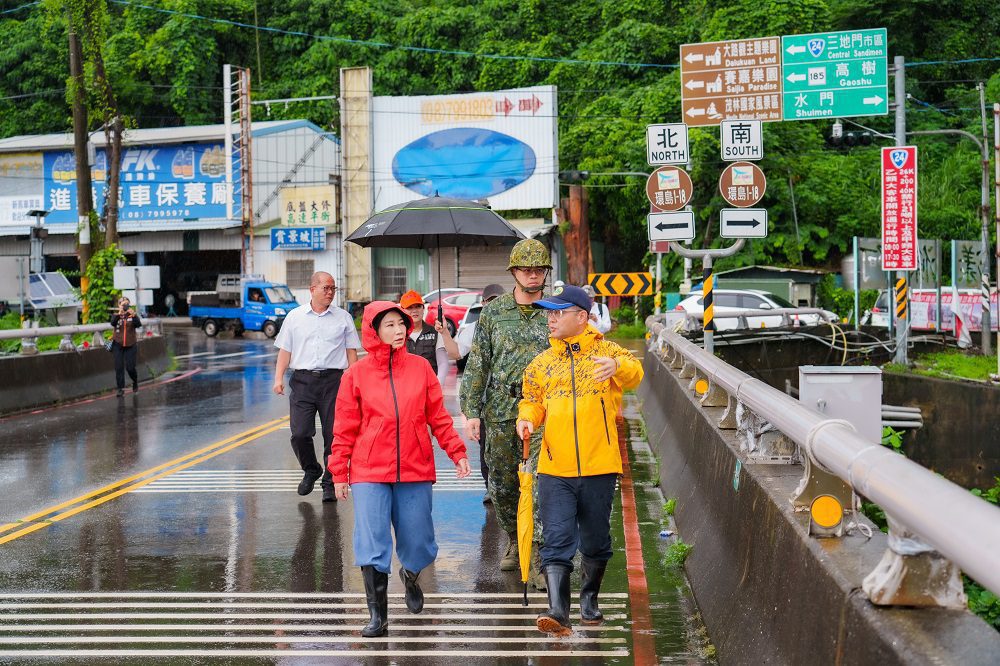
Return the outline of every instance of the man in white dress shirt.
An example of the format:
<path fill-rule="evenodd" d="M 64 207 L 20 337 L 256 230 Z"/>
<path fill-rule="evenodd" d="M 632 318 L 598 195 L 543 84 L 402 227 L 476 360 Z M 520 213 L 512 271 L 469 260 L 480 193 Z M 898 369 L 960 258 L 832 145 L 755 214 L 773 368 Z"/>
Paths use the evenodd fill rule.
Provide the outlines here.
<path fill-rule="evenodd" d="M 594 302 L 589 315 L 590 322 L 600 333 L 605 334 L 612 328 L 612 324 L 608 308 L 606 304 L 597 302 L 595 298 L 595 292 L 594 287 L 588 284 L 581 287 Z"/>
<path fill-rule="evenodd" d="M 327 463 L 332 443 L 335 403 L 343 371 L 356 362 L 361 344 L 351 316 L 344 310 L 332 304 L 336 290 L 335 281 L 329 273 L 317 272 L 312 275 L 310 285 L 310 303 L 295 308 L 285 318 L 274 344 L 279 349 L 273 391 L 280 395 L 284 394 L 284 374 L 289 367 L 293 370 L 289 383 L 291 446 L 304 473 L 298 488 L 298 495 L 308 495 L 312 491 L 316 481 L 322 477 L 323 502 L 335 502 L 334 487 Z M 314 446 L 315 420 L 318 411 L 320 418 L 324 443 L 322 467 L 317 458 Z"/>

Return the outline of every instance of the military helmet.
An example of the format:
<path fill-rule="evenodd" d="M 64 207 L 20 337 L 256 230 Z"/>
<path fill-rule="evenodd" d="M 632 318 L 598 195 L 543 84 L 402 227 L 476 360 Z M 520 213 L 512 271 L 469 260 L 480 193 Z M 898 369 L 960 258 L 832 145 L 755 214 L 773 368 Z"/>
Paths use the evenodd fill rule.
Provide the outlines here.
<path fill-rule="evenodd" d="M 536 239 L 524 239 L 515 244 L 510 254 L 508 270 L 518 267 L 532 267 L 552 269 L 550 254 L 545 245 Z"/>

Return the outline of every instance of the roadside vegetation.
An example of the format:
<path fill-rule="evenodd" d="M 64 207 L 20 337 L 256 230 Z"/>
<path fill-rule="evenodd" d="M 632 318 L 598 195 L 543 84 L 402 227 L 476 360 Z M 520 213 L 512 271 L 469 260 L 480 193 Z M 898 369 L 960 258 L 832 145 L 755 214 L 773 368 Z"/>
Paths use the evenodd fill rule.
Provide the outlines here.
<path fill-rule="evenodd" d="M 937 352 L 922 355 L 913 360 L 914 366 L 910 368 L 896 364 L 888 364 L 883 366 L 883 371 L 901 374 L 909 373 L 931 377 L 955 380 L 970 380 L 982 382 L 988 382 L 991 374 L 996 374 L 997 368 L 997 355 L 984 356 L 956 349 Z"/>

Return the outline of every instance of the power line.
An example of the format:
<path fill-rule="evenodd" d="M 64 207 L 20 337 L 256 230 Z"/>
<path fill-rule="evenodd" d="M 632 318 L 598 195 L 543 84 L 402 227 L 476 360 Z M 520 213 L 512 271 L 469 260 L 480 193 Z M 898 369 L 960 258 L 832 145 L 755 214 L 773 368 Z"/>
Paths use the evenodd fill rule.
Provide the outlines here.
<path fill-rule="evenodd" d="M 42 2 L 33 2 L 11 9 L 0 11 L 0 15 L 10 14 L 36 5 L 40 5 Z"/>

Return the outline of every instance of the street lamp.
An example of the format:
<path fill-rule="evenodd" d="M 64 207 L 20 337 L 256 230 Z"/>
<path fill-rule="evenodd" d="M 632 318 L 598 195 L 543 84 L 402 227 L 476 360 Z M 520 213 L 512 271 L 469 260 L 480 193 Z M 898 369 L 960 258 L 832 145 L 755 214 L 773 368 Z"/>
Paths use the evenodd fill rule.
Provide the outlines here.
<path fill-rule="evenodd" d="M 44 228 L 43 218 L 47 216 L 50 211 L 38 209 L 27 210 L 27 215 L 35 218 L 35 224 L 30 229 L 30 239 L 29 270 L 34 273 L 40 273 L 44 272 L 44 266 L 43 243 L 49 232 Z"/>

